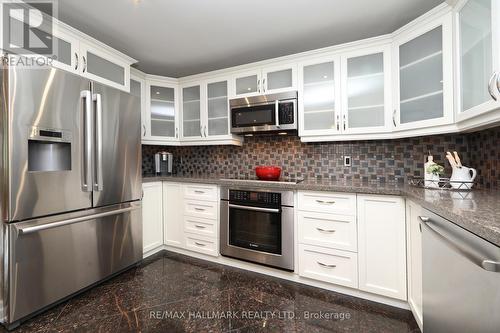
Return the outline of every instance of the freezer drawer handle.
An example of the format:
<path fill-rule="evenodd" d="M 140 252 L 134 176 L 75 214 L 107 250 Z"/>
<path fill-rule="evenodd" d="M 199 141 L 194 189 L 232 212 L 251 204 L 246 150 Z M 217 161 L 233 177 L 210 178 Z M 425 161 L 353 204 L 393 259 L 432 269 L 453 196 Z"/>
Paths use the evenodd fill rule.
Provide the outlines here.
<path fill-rule="evenodd" d="M 136 205 L 128 207 L 96 214 L 88 216 L 84 216 L 53 223 L 34 226 L 30 227 L 18 228 L 19 234 L 28 234 L 44 230 L 76 223 L 108 216 L 116 215 L 138 209 L 141 207 Z"/>
<path fill-rule="evenodd" d="M 450 240 L 450 239 L 437 230 L 431 225 L 432 221 L 429 217 L 419 216 L 420 220 L 422 221 L 421 224 L 424 228 L 432 233 L 436 236 L 448 246 L 460 254 L 465 258 L 479 266 L 485 270 L 493 272 L 500 272 L 500 262 L 495 261 L 488 259 L 484 259 L 479 257 L 475 254 L 470 251 L 459 244 Z"/>

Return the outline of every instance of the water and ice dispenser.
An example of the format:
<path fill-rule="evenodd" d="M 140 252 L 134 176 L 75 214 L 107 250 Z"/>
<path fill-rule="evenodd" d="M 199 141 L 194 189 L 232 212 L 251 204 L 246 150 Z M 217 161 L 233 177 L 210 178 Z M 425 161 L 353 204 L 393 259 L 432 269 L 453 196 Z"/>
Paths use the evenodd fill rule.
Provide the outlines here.
<path fill-rule="evenodd" d="M 28 142 L 28 171 L 32 172 L 43 171 L 41 172 L 52 171 L 64 171 L 71 170 L 71 132 L 66 130 L 32 127 L 30 131 Z"/>

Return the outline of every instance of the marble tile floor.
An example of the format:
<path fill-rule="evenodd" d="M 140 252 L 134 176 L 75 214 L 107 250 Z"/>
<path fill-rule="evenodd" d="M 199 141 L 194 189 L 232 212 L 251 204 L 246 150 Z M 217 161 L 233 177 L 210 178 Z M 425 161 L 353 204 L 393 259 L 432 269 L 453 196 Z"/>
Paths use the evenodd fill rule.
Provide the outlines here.
<path fill-rule="evenodd" d="M 418 327 L 410 312 L 392 307 L 300 284 L 164 251 L 146 259 L 139 265 L 43 313 L 24 323 L 12 332 L 192 332 L 398 332 L 420 332 Z"/>

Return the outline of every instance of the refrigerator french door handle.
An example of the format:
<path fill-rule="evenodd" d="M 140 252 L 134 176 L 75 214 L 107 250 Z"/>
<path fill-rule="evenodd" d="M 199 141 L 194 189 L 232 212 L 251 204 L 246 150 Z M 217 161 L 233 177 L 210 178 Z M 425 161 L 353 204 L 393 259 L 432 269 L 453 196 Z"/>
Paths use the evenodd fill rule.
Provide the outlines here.
<path fill-rule="evenodd" d="M 83 159 L 82 182 L 82 190 L 85 192 L 91 192 L 92 190 L 91 184 L 92 184 L 92 129 L 92 117 L 91 113 L 92 107 L 92 96 L 90 90 L 86 90 L 81 92 L 81 98 L 83 102 L 84 122 L 84 133 L 83 137 L 84 149 Z"/>
<path fill-rule="evenodd" d="M 101 94 L 93 94 L 93 100 L 95 104 L 95 133 L 96 155 L 95 168 L 96 180 L 94 184 L 94 190 L 99 191 L 103 191 L 103 184 L 102 151 L 102 99 Z"/>

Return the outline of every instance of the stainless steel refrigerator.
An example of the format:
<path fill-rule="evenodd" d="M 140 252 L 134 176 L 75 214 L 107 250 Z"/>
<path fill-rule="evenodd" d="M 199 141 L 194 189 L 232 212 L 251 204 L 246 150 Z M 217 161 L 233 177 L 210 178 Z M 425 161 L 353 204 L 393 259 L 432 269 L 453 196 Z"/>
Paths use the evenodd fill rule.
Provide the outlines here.
<path fill-rule="evenodd" d="M 137 96 L 98 84 L 73 74 L 55 69 L 34 69 L 6 67 L 1 70 L 0 117 L 0 211 L 3 229 L 0 239 L 2 246 L 0 271 L 1 317 L 4 324 L 11 327 L 36 312 L 140 261 L 142 257 L 140 100 Z"/>

